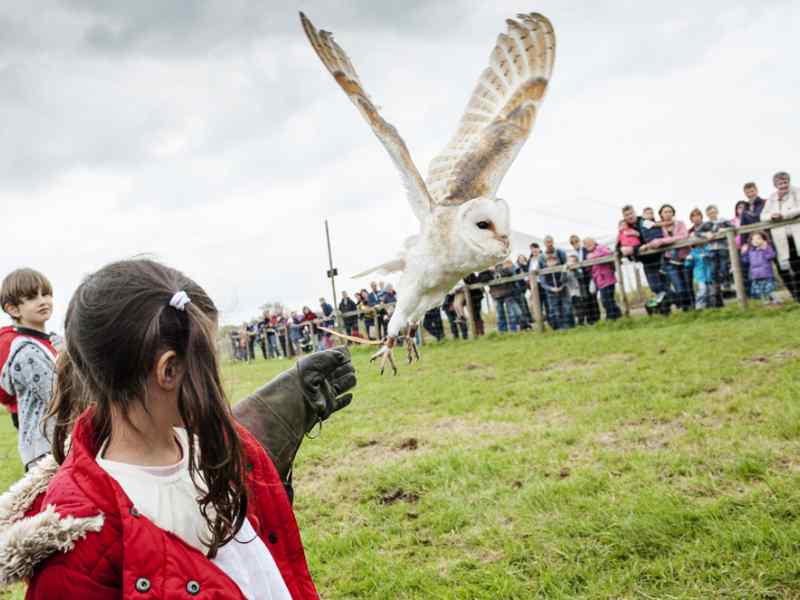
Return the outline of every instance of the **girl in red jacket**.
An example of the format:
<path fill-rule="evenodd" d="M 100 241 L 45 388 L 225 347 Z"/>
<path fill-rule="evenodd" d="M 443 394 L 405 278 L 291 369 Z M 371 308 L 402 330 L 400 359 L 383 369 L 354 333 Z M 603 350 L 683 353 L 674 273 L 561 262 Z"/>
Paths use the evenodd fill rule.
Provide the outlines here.
<path fill-rule="evenodd" d="M 27 544 L 36 539 L 38 553 L 29 560 L 43 560 L 33 571 L 26 598 L 36 600 L 172 599 L 176 598 L 304 600 L 318 598 L 306 564 L 298 529 L 280 478 L 264 450 L 252 436 L 234 421 L 223 391 L 214 351 L 216 309 L 204 290 L 180 272 L 146 259 L 113 263 L 85 279 L 70 301 L 66 321 L 66 351 L 77 387 L 59 386 L 55 400 L 54 454 L 61 465 L 30 515 Z M 73 430 L 70 414 L 78 406 L 92 406 L 78 417 Z M 37 496 L 42 490 L 30 489 L 29 495 Z M 20 564 L 20 574 L 31 565 Z"/>

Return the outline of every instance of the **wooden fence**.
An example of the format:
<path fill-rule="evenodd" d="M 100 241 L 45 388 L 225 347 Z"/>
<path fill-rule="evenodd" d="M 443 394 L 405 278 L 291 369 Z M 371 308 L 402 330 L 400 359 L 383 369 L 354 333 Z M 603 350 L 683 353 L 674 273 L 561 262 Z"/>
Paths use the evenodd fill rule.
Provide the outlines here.
<path fill-rule="evenodd" d="M 596 265 L 614 263 L 625 317 L 630 314 L 630 302 L 625 288 L 620 257 L 616 251 L 611 255 L 583 261 L 571 268 L 564 265 L 539 269 L 534 272 L 495 279 L 490 282 L 462 286 L 456 292 L 464 295 L 465 304 L 469 312 L 472 335 L 477 331 L 476 314 L 469 290 L 474 289 L 483 290 L 487 287 L 528 280 L 531 292 L 529 303 L 537 328 L 540 332 L 544 332 L 544 321 L 541 309 L 541 299 L 537 282 L 537 276 Z M 721 231 L 709 238 L 690 237 L 662 247 L 641 251 L 640 255 L 658 254 L 669 250 L 703 245 L 715 240 L 726 240 L 730 257 L 737 300 L 742 309 L 746 309 L 748 305 L 740 257 L 735 241 L 737 235 L 783 227 L 800 223 L 800 216 L 790 219 L 776 221 L 762 222 Z M 370 307 L 370 312 L 359 310 L 342 313 L 336 308 L 333 315 L 301 323 L 297 327 L 329 323 L 335 319 L 335 329 L 344 331 L 343 321 L 344 317 L 375 317 L 375 310 L 383 310 L 390 314 L 394 307 L 389 304 L 380 304 Z M 290 325 L 271 329 L 275 334 L 283 338 L 288 356 L 292 356 L 294 351 L 290 340 Z"/>
<path fill-rule="evenodd" d="M 727 240 L 738 304 L 745 310 L 747 307 L 747 294 L 745 288 L 740 257 L 735 241 L 738 234 L 768 230 L 800 223 L 800 216 L 794 218 L 777 221 L 761 222 L 734 228 L 727 228 L 708 238 L 691 237 L 658 248 L 641 251 L 640 255 L 660 254 L 669 250 L 703 245 L 715 240 Z M 620 257 L 616 251 L 611 255 L 579 262 L 574 268 L 562 265 L 540 269 L 528 274 L 521 274 L 492 280 L 489 287 L 528 279 L 531 291 L 529 304 L 538 330 L 544 332 L 544 320 L 541 311 L 541 299 L 537 282 L 538 276 L 552 273 L 563 272 L 569 269 L 587 268 L 594 265 L 614 263 L 622 299 L 624 316 L 630 315 L 630 304 L 624 283 Z M 485 284 L 472 284 L 461 288 L 470 311 L 472 331 L 476 332 L 475 314 L 472 309 L 469 289 L 483 289 Z"/>

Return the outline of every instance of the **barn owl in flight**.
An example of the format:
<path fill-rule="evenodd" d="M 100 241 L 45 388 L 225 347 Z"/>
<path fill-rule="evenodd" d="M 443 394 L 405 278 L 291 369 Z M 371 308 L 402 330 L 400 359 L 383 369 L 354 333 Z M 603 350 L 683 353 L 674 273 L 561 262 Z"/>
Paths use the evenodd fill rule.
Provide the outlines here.
<path fill-rule="evenodd" d="M 530 134 L 550 79 L 555 55 L 555 34 L 550 20 L 538 13 L 520 14 L 516 20 L 508 18 L 506 32 L 500 34 L 489 58 L 489 66 L 482 72 L 454 135 L 441 153 L 432 160 L 426 181 L 421 176 L 396 128 L 384 119 L 366 92 L 348 56 L 328 32 L 316 29 L 304 14 L 300 13 L 303 29 L 319 58 L 368 123 L 400 171 L 410 205 L 420 223 L 419 232 L 406 240 L 397 258 L 358 275 L 362 276 L 374 271 L 402 272 L 397 288 L 397 303 L 387 328 L 387 338 L 373 360 L 380 359 L 381 374 L 388 362 L 396 374 L 392 350 L 403 329 L 407 327 L 408 362 L 419 356 L 414 340 L 419 322 L 428 310 L 440 304 L 445 294 L 469 273 L 482 270 L 505 259 L 510 250 L 509 210 L 506 202 L 495 196 L 501 181 Z"/>

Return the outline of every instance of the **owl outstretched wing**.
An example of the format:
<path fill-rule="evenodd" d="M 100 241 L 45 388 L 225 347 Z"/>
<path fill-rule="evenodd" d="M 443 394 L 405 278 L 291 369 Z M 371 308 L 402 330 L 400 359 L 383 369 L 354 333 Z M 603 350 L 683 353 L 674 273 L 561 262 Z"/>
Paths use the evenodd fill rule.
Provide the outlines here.
<path fill-rule="evenodd" d="M 482 73 L 474 90 L 455 134 L 445 148 L 431 163 L 427 180 L 427 187 L 435 205 L 456 205 L 477 197 L 494 197 L 503 178 L 531 131 L 550 78 L 555 56 L 555 36 L 553 26 L 547 18 L 536 13 L 518 15 L 518 20 L 507 19 L 507 33 L 501 33 L 490 56 L 489 65 Z"/>
<path fill-rule="evenodd" d="M 366 93 L 349 58 L 342 48 L 335 42 L 331 33 L 316 29 L 309 19 L 301 12 L 300 17 L 302 25 L 311 45 L 324 65 L 370 125 L 375 134 L 384 146 L 401 174 L 411 207 L 418 219 L 422 222 L 426 221 L 430 212 L 432 203 L 426 186 L 412 159 L 405 143 L 394 126 L 387 122 L 380 114 L 377 108 Z"/>

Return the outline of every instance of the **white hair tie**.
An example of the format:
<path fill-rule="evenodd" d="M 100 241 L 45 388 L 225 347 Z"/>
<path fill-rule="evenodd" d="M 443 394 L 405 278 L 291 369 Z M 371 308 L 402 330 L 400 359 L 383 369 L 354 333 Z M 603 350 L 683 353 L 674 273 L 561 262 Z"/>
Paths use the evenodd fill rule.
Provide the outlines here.
<path fill-rule="evenodd" d="M 180 311 L 184 311 L 187 304 L 191 302 L 190 298 L 186 292 L 181 290 L 175 293 L 170 300 L 169 305 L 174 308 Z"/>

